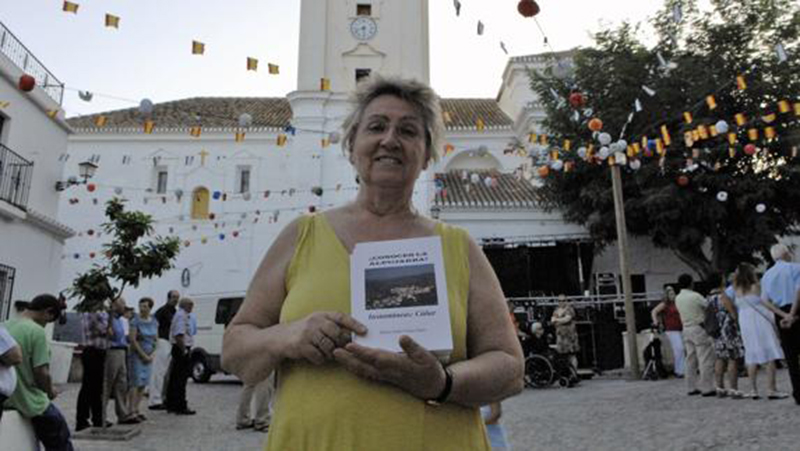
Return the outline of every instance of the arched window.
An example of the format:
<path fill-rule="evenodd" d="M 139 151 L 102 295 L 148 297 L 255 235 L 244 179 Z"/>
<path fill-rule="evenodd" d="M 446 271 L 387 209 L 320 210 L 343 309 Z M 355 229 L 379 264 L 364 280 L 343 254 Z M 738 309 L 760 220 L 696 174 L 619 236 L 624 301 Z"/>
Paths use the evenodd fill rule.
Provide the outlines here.
<path fill-rule="evenodd" d="M 192 219 L 204 220 L 209 218 L 209 203 L 210 197 L 208 189 L 202 187 L 198 187 L 193 191 L 192 198 L 192 210 L 191 215 Z"/>

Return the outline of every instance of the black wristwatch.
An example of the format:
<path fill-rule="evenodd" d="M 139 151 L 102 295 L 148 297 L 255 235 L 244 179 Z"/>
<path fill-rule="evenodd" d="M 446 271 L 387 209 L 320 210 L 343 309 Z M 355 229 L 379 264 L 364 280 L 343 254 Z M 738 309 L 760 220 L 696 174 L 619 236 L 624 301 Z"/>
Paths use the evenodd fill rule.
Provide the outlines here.
<path fill-rule="evenodd" d="M 449 367 L 442 365 L 445 373 L 445 384 L 443 389 L 439 395 L 436 398 L 424 400 L 429 405 L 434 406 L 438 406 L 446 402 L 451 392 L 453 383 L 453 376 L 452 372 Z"/>

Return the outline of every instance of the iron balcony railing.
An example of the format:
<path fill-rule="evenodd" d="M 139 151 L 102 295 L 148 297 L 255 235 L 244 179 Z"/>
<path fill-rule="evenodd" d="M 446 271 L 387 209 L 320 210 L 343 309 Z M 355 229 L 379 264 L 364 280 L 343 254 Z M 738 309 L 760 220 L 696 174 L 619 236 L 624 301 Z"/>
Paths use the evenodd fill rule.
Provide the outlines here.
<path fill-rule="evenodd" d="M 33 163 L 25 159 L 4 145 L 0 144 L 0 200 L 5 201 L 23 210 L 27 210 L 27 205 L 30 189 L 33 170 Z"/>
<path fill-rule="evenodd" d="M 0 322 L 6 321 L 9 317 L 14 285 L 15 273 L 16 272 L 15 268 L 0 263 Z"/>
<path fill-rule="evenodd" d="M 37 84 L 41 86 L 49 96 L 60 105 L 62 104 L 64 89 L 64 84 L 53 75 L 11 32 L 1 21 L 0 23 L 0 52 L 6 56 L 24 72 L 32 76 L 37 80 Z"/>

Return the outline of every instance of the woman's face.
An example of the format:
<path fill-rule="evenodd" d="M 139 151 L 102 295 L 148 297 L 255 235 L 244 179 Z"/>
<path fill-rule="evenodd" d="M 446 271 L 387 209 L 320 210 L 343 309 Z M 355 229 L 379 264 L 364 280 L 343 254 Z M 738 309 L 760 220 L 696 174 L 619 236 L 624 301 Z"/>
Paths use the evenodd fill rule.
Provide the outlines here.
<path fill-rule="evenodd" d="M 668 288 L 664 291 L 666 292 L 666 296 L 668 300 L 673 301 L 675 300 L 676 295 L 673 289 L 672 288 Z"/>
<path fill-rule="evenodd" d="M 151 309 L 150 304 L 146 302 L 140 302 L 139 307 L 140 315 L 143 316 L 149 316 Z"/>
<path fill-rule="evenodd" d="M 379 96 L 368 104 L 356 132 L 350 159 L 362 183 L 383 186 L 412 186 L 422 170 L 426 169 L 428 157 L 426 149 L 425 128 L 422 118 L 411 104 L 392 95 Z"/>

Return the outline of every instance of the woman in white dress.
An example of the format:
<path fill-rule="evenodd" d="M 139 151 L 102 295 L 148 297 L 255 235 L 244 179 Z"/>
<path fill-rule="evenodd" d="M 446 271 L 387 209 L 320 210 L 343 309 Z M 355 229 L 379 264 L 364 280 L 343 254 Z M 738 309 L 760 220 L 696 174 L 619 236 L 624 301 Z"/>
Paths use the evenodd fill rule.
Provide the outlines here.
<path fill-rule="evenodd" d="M 745 349 L 745 362 L 747 366 L 748 376 L 752 385 L 752 391 L 749 396 L 755 399 L 759 399 L 756 379 L 759 365 L 765 365 L 768 379 L 768 399 L 774 399 L 786 398 L 788 394 L 777 392 L 775 375 L 776 369 L 775 361 L 785 358 L 776 331 L 776 326 L 771 312 L 785 319 L 788 315 L 767 300 L 762 300 L 759 282 L 753 266 L 748 263 L 741 263 L 738 267 L 734 276 L 734 299 L 738 312 L 738 320 Z"/>

